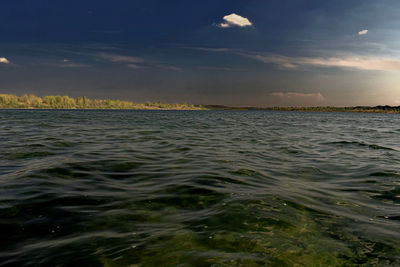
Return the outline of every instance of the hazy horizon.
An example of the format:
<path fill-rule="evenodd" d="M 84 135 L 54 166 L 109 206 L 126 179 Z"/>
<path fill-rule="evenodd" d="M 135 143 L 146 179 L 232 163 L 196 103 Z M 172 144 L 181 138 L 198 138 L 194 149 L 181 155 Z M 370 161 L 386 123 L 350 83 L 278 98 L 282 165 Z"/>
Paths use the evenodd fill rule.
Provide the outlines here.
<path fill-rule="evenodd" d="M 382 1 L 363 0 L 326 2 L 306 0 L 288 1 L 199 1 L 195 2 L 173 1 L 118 1 L 111 3 L 107 1 L 86 1 L 82 3 L 75 1 L 13 1 L 5 0 L 0 5 L 4 11 L 0 19 L 0 93 L 9 94 L 61 95 L 119 99 L 138 102 L 157 101 L 172 103 L 186 101 L 195 104 L 216 104 L 232 106 L 321 106 L 400 105 L 400 79 L 399 20 L 400 3 L 394 0 Z"/>

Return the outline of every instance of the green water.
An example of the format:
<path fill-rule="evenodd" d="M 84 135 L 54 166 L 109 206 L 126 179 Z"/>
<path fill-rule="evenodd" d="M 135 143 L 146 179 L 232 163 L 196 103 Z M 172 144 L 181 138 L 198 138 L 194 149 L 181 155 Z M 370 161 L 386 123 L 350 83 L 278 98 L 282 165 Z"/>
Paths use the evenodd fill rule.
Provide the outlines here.
<path fill-rule="evenodd" d="M 265 111 L 112 111 L 0 110 L 0 266 L 332 266 L 400 266 L 400 116 L 392 114 L 271 112 Z"/>

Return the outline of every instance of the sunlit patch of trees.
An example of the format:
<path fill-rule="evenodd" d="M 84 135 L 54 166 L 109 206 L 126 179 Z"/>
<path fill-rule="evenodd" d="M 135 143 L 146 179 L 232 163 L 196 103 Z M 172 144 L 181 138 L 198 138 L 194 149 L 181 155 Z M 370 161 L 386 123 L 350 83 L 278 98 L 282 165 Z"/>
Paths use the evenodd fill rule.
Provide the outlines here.
<path fill-rule="evenodd" d="M 0 94 L 0 108 L 12 108 L 27 109 L 31 108 L 44 109 L 166 109 L 189 110 L 194 110 L 207 109 L 202 106 L 185 103 L 181 104 L 172 104 L 157 102 L 135 103 L 130 101 L 126 101 L 106 99 L 90 99 L 84 96 L 75 98 L 67 96 L 45 96 L 41 97 L 31 94 L 25 94 L 21 96 L 17 96 L 12 94 Z"/>

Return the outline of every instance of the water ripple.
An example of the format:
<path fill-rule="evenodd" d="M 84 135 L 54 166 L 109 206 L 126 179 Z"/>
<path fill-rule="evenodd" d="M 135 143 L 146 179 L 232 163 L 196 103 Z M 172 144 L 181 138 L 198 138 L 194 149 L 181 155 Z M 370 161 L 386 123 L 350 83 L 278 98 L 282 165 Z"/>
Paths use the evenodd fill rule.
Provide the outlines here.
<path fill-rule="evenodd" d="M 396 140 L 400 118 L 391 114 L 311 113 L 245 111 L 91 111 L 2 110 L 0 132 L 0 266 L 68 266 L 73 264 L 81 266 L 396 266 L 400 265 L 400 146 Z"/>

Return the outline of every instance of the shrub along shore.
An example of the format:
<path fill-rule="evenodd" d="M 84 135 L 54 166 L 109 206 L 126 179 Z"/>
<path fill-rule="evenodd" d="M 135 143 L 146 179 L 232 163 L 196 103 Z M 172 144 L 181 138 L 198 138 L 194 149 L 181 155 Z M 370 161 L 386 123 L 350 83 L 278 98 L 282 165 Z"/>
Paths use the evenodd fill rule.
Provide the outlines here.
<path fill-rule="evenodd" d="M 0 108 L 7 109 L 141 109 L 164 110 L 202 110 L 207 108 L 199 105 L 194 105 L 185 103 L 181 104 L 172 104 L 157 102 L 135 103 L 130 101 L 126 101 L 105 99 L 90 99 L 84 96 L 75 98 L 67 96 L 45 96 L 41 97 L 31 94 L 25 94 L 21 96 L 18 96 L 10 94 L 0 94 Z"/>

